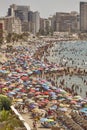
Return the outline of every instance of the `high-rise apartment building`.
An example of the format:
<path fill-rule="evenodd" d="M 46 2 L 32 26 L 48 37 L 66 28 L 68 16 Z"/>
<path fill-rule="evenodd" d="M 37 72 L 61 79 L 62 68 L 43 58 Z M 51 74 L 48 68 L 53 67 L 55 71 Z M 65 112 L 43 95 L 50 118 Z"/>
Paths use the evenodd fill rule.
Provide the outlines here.
<path fill-rule="evenodd" d="M 23 22 L 28 22 L 28 14 L 30 10 L 30 6 L 23 6 L 19 5 L 21 6 L 13 4 L 9 6 L 11 7 L 8 9 L 8 16 L 13 16 L 17 17 Z"/>
<path fill-rule="evenodd" d="M 55 29 L 55 31 L 60 32 L 76 32 L 78 29 L 78 20 L 77 19 L 78 13 L 72 13 L 74 12 L 69 13 L 57 12 L 55 16 L 54 23 L 55 27 L 54 25 Z"/>
<path fill-rule="evenodd" d="M 38 11 L 37 11 L 33 13 L 33 33 L 35 34 L 39 32 L 40 26 L 40 15 Z"/>
<path fill-rule="evenodd" d="M 87 2 L 80 2 L 80 31 L 83 32 L 87 32 Z"/>
<path fill-rule="evenodd" d="M 40 15 L 38 11 L 35 12 L 29 11 L 28 17 L 29 25 L 29 31 L 33 33 L 34 34 L 38 33 L 40 28 Z"/>
<path fill-rule="evenodd" d="M 29 27 L 29 32 L 31 32 L 32 34 L 33 28 L 33 11 L 29 11 L 28 15 Z"/>
<path fill-rule="evenodd" d="M 21 23 L 22 27 L 22 32 L 32 32 L 33 34 L 37 34 L 35 33 L 39 32 L 40 26 L 40 15 L 38 11 L 34 12 L 30 11 L 30 6 L 23 6 L 12 4 L 8 10 L 8 16 L 12 16 L 20 19 L 22 24 Z"/>

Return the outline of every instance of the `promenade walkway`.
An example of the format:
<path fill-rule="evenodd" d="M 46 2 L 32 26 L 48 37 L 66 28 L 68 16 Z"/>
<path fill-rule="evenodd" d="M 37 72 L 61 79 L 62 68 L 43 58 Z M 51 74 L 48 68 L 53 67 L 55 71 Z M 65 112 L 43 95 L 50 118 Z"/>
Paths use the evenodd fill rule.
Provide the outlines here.
<path fill-rule="evenodd" d="M 29 114 L 21 114 L 24 119 L 26 122 L 27 123 L 28 123 L 31 129 L 32 130 L 33 130 L 32 123 L 33 125 L 33 120 L 31 119 Z M 40 124 L 39 122 L 37 125 L 37 128 L 38 126 L 37 130 L 52 130 L 49 128 L 43 128 Z"/>

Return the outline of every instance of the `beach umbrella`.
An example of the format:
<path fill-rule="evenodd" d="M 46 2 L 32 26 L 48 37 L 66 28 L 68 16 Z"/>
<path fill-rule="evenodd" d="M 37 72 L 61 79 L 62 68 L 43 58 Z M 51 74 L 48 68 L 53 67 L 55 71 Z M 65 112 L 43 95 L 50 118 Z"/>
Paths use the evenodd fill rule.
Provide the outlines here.
<path fill-rule="evenodd" d="M 46 99 L 41 102 L 47 103 L 50 101 Z"/>
<path fill-rule="evenodd" d="M 54 105 L 49 108 L 52 110 L 56 110 L 57 109 L 57 105 Z"/>
<path fill-rule="evenodd" d="M 37 92 L 33 89 L 31 89 L 30 92 L 34 93 Z"/>
<path fill-rule="evenodd" d="M 54 90 L 57 90 L 57 88 L 52 86 L 53 91 Z"/>
<path fill-rule="evenodd" d="M 52 91 L 53 92 L 48 93 L 51 95 L 55 95 L 56 93 Z"/>
<path fill-rule="evenodd" d="M 42 95 L 36 95 L 35 98 L 44 99 Z"/>
<path fill-rule="evenodd" d="M 39 91 L 41 89 L 39 88 L 35 88 L 36 91 Z"/>
<path fill-rule="evenodd" d="M 66 100 L 65 98 L 61 98 L 57 100 L 61 102 L 63 101 L 67 101 Z"/>
<path fill-rule="evenodd" d="M 54 104 L 57 103 L 57 100 L 52 100 L 50 101 Z"/>
<path fill-rule="evenodd" d="M 15 87 L 14 92 L 17 92 L 21 90 L 21 88 L 16 88 Z"/>
<path fill-rule="evenodd" d="M 42 93 L 40 92 L 35 92 L 35 95 L 40 95 Z"/>
<path fill-rule="evenodd" d="M 49 95 L 49 92 L 46 91 L 42 93 L 45 95 Z"/>
<path fill-rule="evenodd" d="M 19 98 L 21 99 L 16 99 L 17 102 L 23 102 L 23 99 Z"/>
<path fill-rule="evenodd" d="M 52 119 L 48 119 L 47 122 L 54 122 L 54 120 Z"/>
<path fill-rule="evenodd" d="M 74 100 L 73 100 L 69 103 L 73 104 L 77 104 L 78 103 Z"/>
<path fill-rule="evenodd" d="M 52 101 L 54 98 L 54 100 L 58 98 L 56 97 L 52 97 Z"/>
<path fill-rule="evenodd" d="M 26 90 L 25 89 L 21 89 L 20 92 L 26 93 Z"/>
<path fill-rule="evenodd" d="M 16 93 L 12 91 L 7 94 L 9 95 L 15 95 Z"/>
<path fill-rule="evenodd" d="M 45 79 L 41 79 L 41 82 L 45 83 L 47 81 Z"/>
<path fill-rule="evenodd" d="M 20 78 L 24 81 L 28 80 L 29 78 L 27 76 L 23 76 Z"/>
<path fill-rule="evenodd" d="M 50 89 L 48 91 L 49 93 L 54 91 Z"/>
<path fill-rule="evenodd" d="M 4 85 L 0 85 L 0 88 L 4 88 Z"/>
<path fill-rule="evenodd" d="M 33 102 L 34 104 L 35 101 L 31 99 L 28 98 L 24 101 L 27 102 L 32 103 Z"/>
<path fill-rule="evenodd" d="M 42 118 L 41 117 L 40 122 L 47 122 L 49 120 L 46 118 Z"/>
<path fill-rule="evenodd" d="M 22 74 L 22 76 L 29 76 L 27 75 L 29 74 L 26 73 Z"/>
<path fill-rule="evenodd" d="M 62 98 L 64 96 L 62 94 L 58 94 L 57 96 Z"/>
<path fill-rule="evenodd" d="M 30 104 L 29 107 L 33 109 L 33 108 L 38 107 L 34 104 Z"/>
<path fill-rule="evenodd" d="M 21 97 L 22 95 L 23 97 L 23 98 L 27 99 L 27 94 L 25 93 L 19 93 Z"/>
<path fill-rule="evenodd" d="M 61 92 L 61 89 L 59 88 L 54 91 L 58 93 Z"/>
<path fill-rule="evenodd" d="M 82 97 L 79 95 L 75 96 L 74 95 L 73 99 L 80 100 L 82 100 Z"/>
<path fill-rule="evenodd" d="M 50 96 L 48 95 L 43 95 L 42 97 L 44 98 L 48 98 Z"/>
<path fill-rule="evenodd" d="M 79 110 L 81 111 L 79 112 L 82 112 L 86 114 L 87 114 L 87 108 L 83 108 Z"/>
<path fill-rule="evenodd" d="M 67 99 L 71 101 L 72 100 L 72 96 L 66 96 L 65 94 L 66 99 Z"/>
<path fill-rule="evenodd" d="M 58 97 L 55 95 L 51 95 L 52 99 L 56 99 Z"/>
<path fill-rule="evenodd" d="M 43 102 L 39 102 L 38 106 L 39 104 L 39 106 L 43 106 L 47 103 Z"/>
<path fill-rule="evenodd" d="M 44 68 L 39 68 L 37 69 L 42 71 L 43 69 Z"/>
<path fill-rule="evenodd" d="M 29 71 L 28 74 L 30 75 L 34 72 L 31 71 Z"/>
<path fill-rule="evenodd" d="M 67 108 L 59 108 L 57 109 L 65 112 L 67 111 Z"/>
<path fill-rule="evenodd" d="M 42 86 L 45 90 L 49 90 L 49 86 L 43 85 Z"/>

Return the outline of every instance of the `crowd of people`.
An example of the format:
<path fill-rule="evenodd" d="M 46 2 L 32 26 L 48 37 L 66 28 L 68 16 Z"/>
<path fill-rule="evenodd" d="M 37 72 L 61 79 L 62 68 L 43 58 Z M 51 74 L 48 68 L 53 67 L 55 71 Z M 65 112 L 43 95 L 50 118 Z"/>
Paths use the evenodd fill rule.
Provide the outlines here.
<path fill-rule="evenodd" d="M 57 64 L 49 63 L 49 62 L 46 57 L 48 53 L 48 48 L 51 48 L 53 44 L 47 43 L 39 43 L 37 41 L 31 44 L 17 46 L 12 46 L 11 50 L 7 50 L 7 48 L 2 49 L 2 53 L 6 56 L 6 61 L 0 64 L 0 93 L 2 93 L 6 95 L 12 99 L 14 107 L 21 113 L 21 112 L 26 114 L 27 113 L 30 115 L 33 120 L 33 128 L 39 129 L 38 128 L 37 124 L 39 124 L 43 127 L 48 128 L 52 128 L 56 126 L 61 130 L 86 130 L 87 126 L 82 124 L 78 123 L 74 117 L 72 117 L 72 111 L 75 111 L 78 115 L 78 117 L 81 113 L 82 119 L 86 121 L 86 110 L 83 109 L 86 108 L 87 103 L 87 99 L 84 99 L 76 93 L 72 91 L 72 87 L 71 89 L 67 88 L 64 88 L 64 81 L 61 82 L 61 85 L 59 85 L 55 82 L 56 80 L 56 76 L 62 75 L 65 74 L 82 73 L 84 72 L 77 69 L 78 68 L 73 68 L 72 72 L 71 73 L 71 68 L 62 67 Z"/>

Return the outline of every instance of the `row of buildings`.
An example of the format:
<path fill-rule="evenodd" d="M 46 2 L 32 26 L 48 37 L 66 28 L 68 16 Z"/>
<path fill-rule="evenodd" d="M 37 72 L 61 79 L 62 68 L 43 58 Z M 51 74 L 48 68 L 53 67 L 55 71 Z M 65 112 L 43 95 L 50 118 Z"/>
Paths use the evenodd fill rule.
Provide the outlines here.
<path fill-rule="evenodd" d="M 79 31 L 83 32 L 87 32 L 87 2 L 80 2 L 80 14 L 74 11 L 69 13 L 57 12 L 56 13 L 56 14 L 46 19 L 40 17 L 40 13 L 38 11 L 34 12 L 30 10 L 30 6 L 21 6 L 14 4 L 10 5 L 9 9 L 8 10 L 7 16 L 0 18 L 0 29 L 4 30 L 4 32 L 9 33 L 17 33 L 19 34 L 23 32 L 30 32 L 34 34 L 40 33 L 43 34 L 47 34 L 53 32 L 79 32 Z"/>

